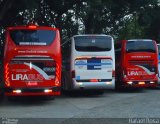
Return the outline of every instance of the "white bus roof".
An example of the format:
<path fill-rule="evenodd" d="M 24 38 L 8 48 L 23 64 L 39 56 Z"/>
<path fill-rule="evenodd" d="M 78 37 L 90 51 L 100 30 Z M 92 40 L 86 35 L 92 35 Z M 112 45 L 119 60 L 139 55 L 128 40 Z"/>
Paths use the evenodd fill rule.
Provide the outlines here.
<path fill-rule="evenodd" d="M 112 36 L 104 34 L 83 34 L 79 35 L 73 35 L 73 37 L 82 36 L 107 36 L 112 38 Z"/>

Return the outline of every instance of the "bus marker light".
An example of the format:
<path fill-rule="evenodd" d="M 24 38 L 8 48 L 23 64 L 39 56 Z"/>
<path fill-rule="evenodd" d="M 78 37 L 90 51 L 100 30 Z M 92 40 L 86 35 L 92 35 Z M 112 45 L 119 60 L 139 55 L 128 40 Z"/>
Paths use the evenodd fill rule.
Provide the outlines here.
<path fill-rule="evenodd" d="M 98 80 L 96 79 L 90 79 L 90 82 L 98 82 Z"/>
<path fill-rule="evenodd" d="M 35 25 L 29 25 L 28 27 L 31 29 L 36 29 L 38 27 Z"/>
<path fill-rule="evenodd" d="M 144 82 L 140 82 L 137 84 L 143 85 L 146 83 Z"/>

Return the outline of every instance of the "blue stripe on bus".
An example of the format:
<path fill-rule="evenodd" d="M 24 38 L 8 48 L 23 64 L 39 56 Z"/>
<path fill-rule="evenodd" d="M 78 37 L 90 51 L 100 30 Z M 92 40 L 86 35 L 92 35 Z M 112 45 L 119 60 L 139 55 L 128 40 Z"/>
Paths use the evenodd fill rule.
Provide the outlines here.
<path fill-rule="evenodd" d="M 80 80 L 80 76 L 76 76 L 76 80 Z"/>
<path fill-rule="evenodd" d="M 103 65 L 113 65 L 110 63 L 75 63 L 75 65 L 98 65 L 96 66 L 100 65 L 98 66 Z"/>
<path fill-rule="evenodd" d="M 87 70 L 101 70 L 101 66 L 100 68 L 94 68 L 94 66 L 87 66 Z"/>

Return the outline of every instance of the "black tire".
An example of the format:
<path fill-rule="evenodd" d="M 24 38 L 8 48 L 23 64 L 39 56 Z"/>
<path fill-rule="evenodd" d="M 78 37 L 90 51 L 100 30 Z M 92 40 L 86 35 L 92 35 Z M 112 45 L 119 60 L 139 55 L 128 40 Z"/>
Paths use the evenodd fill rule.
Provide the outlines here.
<path fill-rule="evenodd" d="M 63 75 L 63 79 L 62 77 L 63 81 L 62 79 L 63 83 L 62 81 L 62 87 L 63 91 L 68 91 L 72 90 L 72 83 L 71 85 L 72 80 L 70 76 L 70 73 L 68 72 L 64 72 Z"/>
<path fill-rule="evenodd" d="M 62 88 L 61 88 L 63 92 L 67 91 L 68 87 L 67 86 L 67 72 L 65 70 L 62 74 Z"/>
<path fill-rule="evenodd" d="M 115 89 L 116 91 L 120 91 L 121 89 L 121 88 L 117 81 L 115 83 Z"/>
<path fill-rule="evenodd" d="M 62 78 L 62 86 L 61 90 L 64 91 L 66 90 L 65 79 L 65 75 L 63 75 Z"/>
<path fill-rule="evenodd" d="M 4 97 L 4 93 L 2 91 L 0 94 L 0 102 Z"/>
<path fill-rule="evenodd" d="M 44 100 L 54 100 L 55 98 L 55 96 L 46 96 L 45 95 Z"/>
<path fill-rule="evenodd" d="M 104 90 L 96 90 L 96 95 L 103 95 L 104 94 Z"/>

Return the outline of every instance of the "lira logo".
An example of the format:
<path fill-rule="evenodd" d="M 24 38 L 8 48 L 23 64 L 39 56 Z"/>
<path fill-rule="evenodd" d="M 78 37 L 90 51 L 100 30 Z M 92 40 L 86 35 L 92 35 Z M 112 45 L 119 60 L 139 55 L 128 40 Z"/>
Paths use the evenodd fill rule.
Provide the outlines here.
<path fill-rule="evenodd" d="M 39 74 L 12 74 L 11 77 L 12 80 L 19 80 L 26 81 L 24 80 L 28 81 L 32 81 L 39 80 L 39 81 L 43 80 L 43 76 Z"/>
<path fill-rule="evenodd" d="M 143 71 L 128 71 L 128 76 L 134 76 L 147 75 L 147 73 Z"/>

